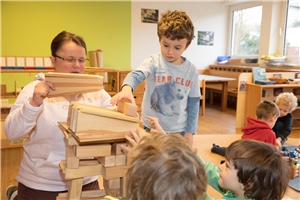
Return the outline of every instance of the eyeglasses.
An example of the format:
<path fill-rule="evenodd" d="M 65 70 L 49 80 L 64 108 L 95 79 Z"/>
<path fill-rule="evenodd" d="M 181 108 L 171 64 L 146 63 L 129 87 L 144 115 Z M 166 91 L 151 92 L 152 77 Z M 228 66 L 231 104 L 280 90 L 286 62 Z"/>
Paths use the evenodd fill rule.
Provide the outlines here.
<path fill-rule="evenodd" d="M 73 64 L 77 61 L 75 60 L 78 60 L 79 64 L 83 64 L 88 60 L 90 59 L 85 58 L 87 59 L 80 58 L 82 59 L 69 58 L 65 58 L 55 55 L 54 57 L 60 58 L 61 59 L 71 64 Z"/>

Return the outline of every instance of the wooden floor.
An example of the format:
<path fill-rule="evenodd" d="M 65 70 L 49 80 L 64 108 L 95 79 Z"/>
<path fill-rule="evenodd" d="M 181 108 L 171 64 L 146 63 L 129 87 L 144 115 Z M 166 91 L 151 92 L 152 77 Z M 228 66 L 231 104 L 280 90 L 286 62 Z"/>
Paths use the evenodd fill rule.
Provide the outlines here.
<path fill-rule="evenodd" d="M 205 116 L 199 115 L 198 124 L 197 134 L 242 134 L 241 130 L 236 130 L 235 122 L 236 118 L 236 110 L 228 108 L 226 112 L 222 112 L 218 106 L 214 105 L 206 104 Z M 300 131 L 299 129 L 297 130 L 293 130 L 289 137 L 294 138 L 300 138 Z M 201 109 L 200 112 L 201 114 Z"/>

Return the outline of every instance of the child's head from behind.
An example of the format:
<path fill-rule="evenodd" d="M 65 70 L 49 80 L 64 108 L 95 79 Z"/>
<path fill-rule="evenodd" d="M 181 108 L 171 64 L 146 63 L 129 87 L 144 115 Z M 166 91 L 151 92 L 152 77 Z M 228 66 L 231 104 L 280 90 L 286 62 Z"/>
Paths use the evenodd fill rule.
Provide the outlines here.
<path fill-rule="evenodd" d="M 289 113 L 296 109 L 297 105 L 297 98 L 293 93 L 289 92 L 285 92 L 280 94 L 276 97 L 276 98 L 275 102 L 278 107 L 280 111 L 280 117 L 284 117 L 285 116 Z"/>
<path fill-rule="evenodd" d="M 207 179 L 205 170 L 195 152 L 192 151 L 187 142 L 180 134 L 165 134 L 156 133 L 143 138 L 140 143 L 130 151 L 128 155 L 129 161 L 129 167 L 126 178 L 127 178 L 127 199 L 150 199 L 154 200 L 173 199 L 183 200 L 188 199 L 197 199 L 205 194 L 207 185 Z"/>
<path fill-rule="evenodd" d="M 287 162 L 283 160 L 281 156 L 279 151 L 272 145 L 258 141 L 250 140 L 239 140 L 232 143 L 228 148 L 225 156 L 227 161 L 236 169 L 237 175 L 238 180 L 241 185 L 241 187 L 244 191 L 244 196 L 248 198 L 259 199 L 282 199 L 288 185 L 289 179 L 289 168 Z M 228 188 L 222 186 L 226 189 L 230 189 Z M 222 171 L 221 174 L 222 177 Z"/>
<path fill-rule="evenodd" d="M 258 104 L 256 108 L 256 116 L 258 120 L 260 120 L 265 121 L 272 129 L 274 125 L 275 124 L 277 119 L 280 115 L 279 109 L 278 108 L 276 104 L 270 101 L 264 100 Z"/>

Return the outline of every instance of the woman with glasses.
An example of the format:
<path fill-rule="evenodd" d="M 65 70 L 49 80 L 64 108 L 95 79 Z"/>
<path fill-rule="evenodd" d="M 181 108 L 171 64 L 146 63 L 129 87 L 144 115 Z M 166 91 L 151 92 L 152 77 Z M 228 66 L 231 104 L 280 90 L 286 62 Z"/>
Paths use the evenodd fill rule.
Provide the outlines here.
<path fill-rule="evenodd" d="M 28 139 L 23 143 L 24 153 L 19 172 L 17 176 L 18 186 L 9 186 L 6 192 L 6 199 L 14 199 L 16 195 L 18 200 L 22 199 L 39 200 L 55 200 L 58 194 L 62 192 L 66 192 L 68 188 L 68 182 L 60 172 L 59 164 L 61 160 L 65 160 L 66 145 L 64 140 L 64 136 L 58 125 L 58 121 L 67 121 L 68 110 L 70 102 L 76 102 L 108 108 L 115 109 L 110 103 L 111 96 L 103 89 L 97 92 L 88 93 L 73 95 L 51 98 L 46 98 L 50 90 L 55 90 L 55 85 L 50 82 L 45 81 L 44 73 L 41 73 L 36 76 L 34 81 L 30 83 L 23 88 L 5 121 L 5 131 L 6 135 L 9 140 L 20 140 L 28 136 Z M 52 55 L 50 58 L 56 72 L 65 73 L 76 73 L 83 74 L 85 69 L 87 51 L 85 41 L 79 36 L 62 30 L 53 40 L 51 44 Z M 98 176 L 84 178 L 83 186 L 83 190 L 95 190 L 99 189 L 98 180 Z"/>

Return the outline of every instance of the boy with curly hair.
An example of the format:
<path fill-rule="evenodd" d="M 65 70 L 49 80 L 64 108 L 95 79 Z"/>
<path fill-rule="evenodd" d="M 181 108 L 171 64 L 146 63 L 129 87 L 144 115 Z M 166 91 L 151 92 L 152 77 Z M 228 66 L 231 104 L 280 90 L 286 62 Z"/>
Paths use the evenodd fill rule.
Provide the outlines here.
<path fill-rule="evenodd" d="M 281 147 L 287 139 L 287 138 L 290 134 L 292 130 L 293 124 L 293 117 L 291 113 L 296 109 L 297 105 L 297 98 L 293 93 L 289 92 L 283 92 L 277 96 L 275 102 L 279 109 L 280 113 L 280 115 L 277 120 L 273 128 L 274 133 L 275 131 L 276 137 L 276 142 L 279 147 Z"/>
<path fill-rule="evenodd" d="M 183 52 L 189 47 L 194 36 L 194 27 L 192 21 L 185 12 L 176 10 L 172 11 L 163 12 L 161 18 L 158 22 L 157 31 L 160 47 L 160 52 L 152 55 L 147 58 L 133 71 L 128 74 L 124 81 L 120 92 L 111 98 L 111 104 L 117 104 L 118 101 L 123 98 L 129 99 L 132 103 L 136 103 L 132 92 L 142 81 L 146 80 L 146 85 L 142 105 L 142 121 L 146 131 L 150 131 L 151 126 L 146 116 L 151 116 L 159 118 L 160 123 L 164 131 L 171 133 L 180 133 L 192 146 L 193 140 L 193 136 L 197 130 L 199 106 L 200 94 L 197 68 L 186 58 L 182 56 Z"/>

